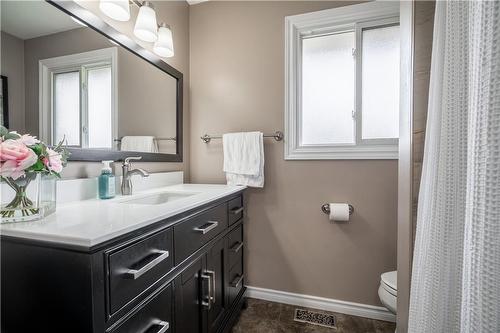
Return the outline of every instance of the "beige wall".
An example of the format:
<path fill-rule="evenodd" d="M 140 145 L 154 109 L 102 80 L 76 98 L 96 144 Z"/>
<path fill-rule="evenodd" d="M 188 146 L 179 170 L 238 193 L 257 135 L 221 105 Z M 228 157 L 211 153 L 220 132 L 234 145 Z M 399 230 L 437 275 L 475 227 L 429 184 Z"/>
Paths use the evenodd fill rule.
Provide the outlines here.
<path fill-rule="evenodd" d="M 266 184 L 264 189 L 247 190 L 246 250 L 247 284 L 253 286 L 369 304 L 379 305 L 377 290 L 381 273 L 396 269 L 397 160 L 375 161 L 283 161 L 283 143 L 267 139 L 265 144 L 266 162 L 265 166 Z M 230 131 L 259 130 L 269 133 L 283 129 L 284 116 L 284 16 L 350 4 L 346 2 L 214 2 L 193 5 L 190 10 L 191 72 L 191 182 L 224 183 L 222 168 L 223 157 L 220 140 L 205 145 L 198 137 L 205 133 L 218 134 Z M 355 208 L 355 212 L 348 224 L 330 223 L 320 209 L 321 204 L 331 201 L 350 202 Z"/>
<path fill-rule="evenodd" d="M 25 129 L 25 115 L 24 111 L 25 107 L 25 98 L 24 63 L 24 45 L 23 40 L 1 31 L 1 74 L 8 77 L 9 119 L 11 129 L 16 130 L 22 133 Z"/>
<path fill-rule="evenodd" d="M 422 168 L 424 148 L 425 132 L 427 118 L 428 100 L 431 62 L 435 1 L 415 1 L 415 42 L 414 65 L 414 86 L 413 97 L 414 101 L 413 120 L 413 204 L 413 239 L 415 236 L 418 200 Z"/>
<path fill-rule="evenodd" d="M 153 1 L 159 22 L 165 22 L 171 26 L 173 33 L 175 56 L 164 60 L 178 70 L 184 74 L 184 106 L 183 111 L 184 129 L 184 138 L 183 147 L 184 157 L 182 163 L 168 163 L 164 162 L 148 163 L 135 163 L 133 166 L 142 167 L 151 172 L 174 171 L 180 170 L 184 171 L 185 179 L 189 179 L 189 103 L 188 98 L 189 76 L 189 5 L 184 1 Z M 104 16 L 98 9 L 98 1 L 84 1 L 78 0 L 76 2 L 90 10 L 102 18 L 116 29 L 134 39 L 132 32 L 136 14 L 136 10 L 132 5 L 132 17 L 130 21 L 126 22 L 122 22 L 114 21 Z M 92 177 L 98 175 L 101 167 L 100 163 L 71 162 L 69 166 L 64 170 L 62 176 L 65 178 L 75 178 Z M 115 165 L 115 170 L 118 175 L 121 171 L 119 165 Z M 143 46 L 151 50 L 152 44 L 144 43 Z"/>

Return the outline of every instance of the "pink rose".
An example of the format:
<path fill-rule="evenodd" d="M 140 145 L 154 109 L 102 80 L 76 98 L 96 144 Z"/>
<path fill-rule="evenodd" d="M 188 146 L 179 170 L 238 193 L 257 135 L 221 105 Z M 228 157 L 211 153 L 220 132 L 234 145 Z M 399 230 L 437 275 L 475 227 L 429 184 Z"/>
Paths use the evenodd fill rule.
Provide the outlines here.
<path fill-rule="evenodd" d="M 24 171 L 37 162 L 38 158 L 34 151 L 27 147 L 24 143 L 19 140 L 14 140 L 10 139 L 0 143 L 0 176 L 5 177 L 9 177 L 16 179 L 24 175 Z"/>
<path fill-rule="evenodd" d="M 20 141 L 23 143 L 27 146 L 31 146 L 36 144 L 40 142 L 40 140 L 36 139 L 37 138 L 28 134 L 24 134 L 26 135 L 22 135 L 19 139 L 16 139 Z"/>
<path fill-rule="evenodd" d="M 61 154 L 58 153 L 53 150 L 48 148 L 47 150 L 48 156 L 48 157 L 43 159 L 43 162 L 47 168 L 51 171 L 58 173 L 62 171 L 63 167 L 62 158 Z"/>

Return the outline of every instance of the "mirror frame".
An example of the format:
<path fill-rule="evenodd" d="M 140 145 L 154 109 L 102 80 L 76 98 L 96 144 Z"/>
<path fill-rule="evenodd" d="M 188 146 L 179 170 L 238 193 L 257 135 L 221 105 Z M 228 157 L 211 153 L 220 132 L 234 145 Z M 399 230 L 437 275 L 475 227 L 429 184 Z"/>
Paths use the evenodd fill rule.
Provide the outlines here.
<path fill-rule="evenodd" d="M 183 74 L 150 51 L 141 46 L 131 38 L 118 31 L 92 12 L 82 7 L 73 1 L 57 0 L 46 0 L 47 3 L 54 6 L 69 15 L 83 22 L 90 28 L 139 57 L 176 79 L 177 84 L 176 101 L 176 154 L 137 152 L 117 151 L 106 149 L 74 148 L 67 147 L 71 154 L 69 158 L 70 161 L 97 161 L 108 160 L 121 161 L 130 156 L 142 156 L 141 162 L 183 162 Z"/>
<path fill-rule="evenodd" d="M 2 83 L 2 118 L 3 122 L 1 125 L 7 128 L 8 130 L 9 126 L 9 111 L 8 90 L 8 77 L 1 74 L 0 79 Z"/>

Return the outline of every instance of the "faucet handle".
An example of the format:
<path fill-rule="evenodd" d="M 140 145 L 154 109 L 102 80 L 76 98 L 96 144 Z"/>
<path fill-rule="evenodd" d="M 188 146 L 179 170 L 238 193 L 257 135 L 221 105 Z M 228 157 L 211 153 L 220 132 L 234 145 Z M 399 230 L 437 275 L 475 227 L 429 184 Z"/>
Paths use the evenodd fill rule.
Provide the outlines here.
<path fill-rule="evenodd" d="M 142 156 L 131 156 L 133 157 L 128 157 L 124 159 L 123 165 L 129 165 L 131 160 L 141 160 L 142 158 Z"/>

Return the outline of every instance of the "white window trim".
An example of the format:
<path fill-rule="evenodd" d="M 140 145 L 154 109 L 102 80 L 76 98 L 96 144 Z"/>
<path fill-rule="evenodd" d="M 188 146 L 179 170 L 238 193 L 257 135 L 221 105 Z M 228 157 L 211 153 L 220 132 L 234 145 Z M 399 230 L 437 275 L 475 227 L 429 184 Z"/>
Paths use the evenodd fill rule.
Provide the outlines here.
<path fill-rule="evenodd" d="M 112 128 L 111 139 L 117 138 L 118 116 L 118 85 L 117 72 L 118 64 L 117 47 L 111 47 L 102 49 L 86 52 L 39 60 L 39 139 L 52 145 L 56 144 L 52 139 L 52 105 L 53 101 L 52 94 L 52 76 L 54 72 L 59 72 L 63 69 L 70 69 L 88 64 L 93 64 L 103 62 L 111 62 L 112 85 L 111 92 L 112 96 L 111 100 Z"/>
<path fill-rule="evenodd" d="M 309 32 L 319 33 L 342 28 L 360 31 L 354 27 L 352 22 L 369 21 L 393 22 L 392 20 L 399 17 L 399 2 L 393 1 L 375 1 L 367 3 L 347 6 L 315 12 L 285 17 L 285 143 L 284 156 L 285 160 L 306 160 L 313 159 L 317 160 L 332 159 L 398 159 L 398 144 L 397 139 L 380 141 L 375 139 L 370 143 L 365 143 L 361 145 L 300 145 L 301 112 L 300 85 L 301 36 Z"/>

